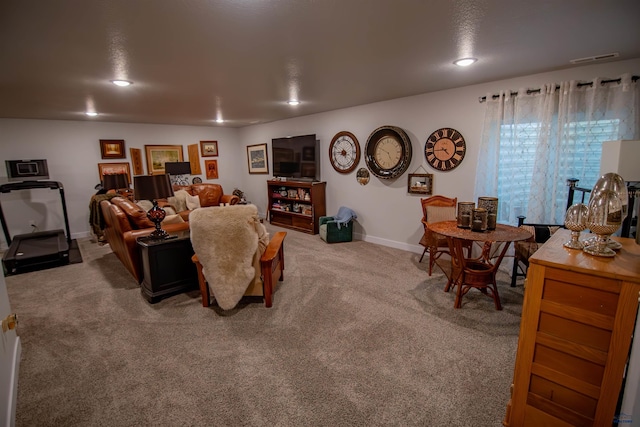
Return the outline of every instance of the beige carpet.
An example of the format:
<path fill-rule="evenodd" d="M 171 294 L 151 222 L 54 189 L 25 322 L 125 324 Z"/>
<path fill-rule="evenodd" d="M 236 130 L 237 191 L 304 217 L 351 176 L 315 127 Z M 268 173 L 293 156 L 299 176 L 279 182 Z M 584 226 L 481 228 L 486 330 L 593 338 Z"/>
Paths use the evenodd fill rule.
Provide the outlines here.
<path fill-rule="evenodd" d="M 475 290 L 466 295 L 462 309 L 453 309 L 454 294 L 442 292 L 446 280 L 440 271 L 428 278 L 426 260 L 418 264 L 419 255 L 360 241 L 328 245 L 316 237 L 289 230 L 285 243 L 286 277 L 277 289 L 271 310 L 258 303 L 243 303 L 230 312 L 202 307 L 198 292 L 179 294 L 152 305 L 142 298 L 138 286 L 109 249 L 87 240 L 79 240 L 85 262 L 6 278 L 11 303 L 20 320 L 18 329 L 23 345 L 17 412 L 17 426 L 131 426 L 135 425 L 298 426 L 500 426 L 508 398 L 517 343 L 523 288 L 510 289 L 507 275 L 498 278 L 504 311 L 495 311 L 491 300 Z"/>

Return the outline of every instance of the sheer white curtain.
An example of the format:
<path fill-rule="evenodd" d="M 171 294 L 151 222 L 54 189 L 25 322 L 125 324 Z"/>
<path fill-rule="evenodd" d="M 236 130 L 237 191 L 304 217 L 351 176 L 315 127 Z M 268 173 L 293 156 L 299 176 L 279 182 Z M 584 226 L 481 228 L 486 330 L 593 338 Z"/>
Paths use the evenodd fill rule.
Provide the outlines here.
<path fill-rule="evenodd" d="M 486 97 L 485 118 L 476 177 L 475 196 L 496 196 L 500 199 L 498 221 L 516 224 L 518 215 L 526 216 L 527 222 L 563 224 L 568 191 L 566 179 L 577 178 L 581 187 L 591 188 L 599 176 L 602 141 L 640 138 L 640 102 L 639 85 L 632 81 L 631 75 L 623 75 L 618 83 L 603 83 L 603 79 L 595 79 L 590 85 L 583 82 L 573 81 L 543 85 L 539 91 L 518 90 L 517 96 L 503 91 L 494 100 L 491 94 Z"/>

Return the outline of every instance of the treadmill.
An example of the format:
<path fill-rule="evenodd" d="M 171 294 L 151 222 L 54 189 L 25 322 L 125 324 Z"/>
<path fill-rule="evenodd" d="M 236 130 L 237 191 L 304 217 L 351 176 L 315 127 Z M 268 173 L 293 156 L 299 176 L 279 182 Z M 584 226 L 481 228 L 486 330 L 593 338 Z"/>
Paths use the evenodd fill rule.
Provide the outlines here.
<path fill-rule="evenodd" d="M 22 182 L 12 182 L 0 185 L 0 193 L 7 193 L 14 191 L 37 189 L 58 189 L 60 194 L 66 231 L 61 229 L 17 235 L 12 239 L 9 233 L 5 217 L 0 203 L 0 219 L 6 240 L 9 247 L 2 259 L 6 275 L 11 275 L 69 264 L 69 253 L 71 241 L 68 217 L 63 187 L 61 183 L 56 181 L 24 181 Z"/>

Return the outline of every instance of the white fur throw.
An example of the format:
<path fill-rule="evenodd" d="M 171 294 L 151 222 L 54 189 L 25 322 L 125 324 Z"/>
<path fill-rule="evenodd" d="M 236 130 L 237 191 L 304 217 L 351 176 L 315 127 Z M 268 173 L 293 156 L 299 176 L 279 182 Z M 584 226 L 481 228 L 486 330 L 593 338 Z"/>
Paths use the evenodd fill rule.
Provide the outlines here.
<path fill-rule="evenodd" d="M 227 310 L 235 307 L 255 277 L 256 271 L 253 265 L 254 255 L 258 248 L 258 235 L 255 224 L 259 224 L 257 207 L 253 205 L 234 205 L 226 207 L 209 207 L 197 209 L 190 213 L 189 220 L 192 246 L 203 268 L 203 273 L 215 298 L 221 308 Z"/>

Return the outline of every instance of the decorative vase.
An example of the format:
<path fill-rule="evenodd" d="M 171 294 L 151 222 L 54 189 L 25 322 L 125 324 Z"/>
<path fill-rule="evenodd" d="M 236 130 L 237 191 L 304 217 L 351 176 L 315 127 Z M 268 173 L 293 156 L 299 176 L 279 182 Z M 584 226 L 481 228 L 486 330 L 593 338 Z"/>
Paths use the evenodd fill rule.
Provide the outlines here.
<path fill-rule="evenodd" d="M 459 202 L 458 204 L 457 223 L 457 227 L 465 229 L 471 228 L 471 222 L 472 212 L 475 207 L 475 202 Z"/>
<path fill-rule="evenodd" d="M 615 252 L 607 246 L 607 239 L 612 234 L 622 225 L 623 214 L 622 213 L 622 203 L 619 196 L 615 191 L 607 190 L 603 190 L 592 196 L 588 206 L 588 213 L 587 226 L 597 237 L 595 242 L 583 248 L 584 252 L 592 255 L 604 257 L 611 257 L 615 256 Z"/>
<path fill-rule="evenodd" d="M 581 203 L 578 203 L 571 206 L 567 211 L 565 217 L 565 227 L 571 231 L 571 241 L 565 242 L 563 246 L 572 249 L 584 249 L 584 244 L 579 241 L 580 232 L 587 228 L 587 220 L 589 211 L 587 206 Z"/>
<path fill-rule="evenodd" d="M 487 231 L 487 213 L 486 209 L 482 208 L 475 208 L 472 212 L 472 217 L 471 230 L 477 232 L 483 232 Z"/>
<path fill-rule="evenodd" d="M 498 197 L 483 197 L 478 197 L 478 208 L 484 208 L 487 212 L 487 230 L 494 230 L 497 224 L 498 202 Z"/>

